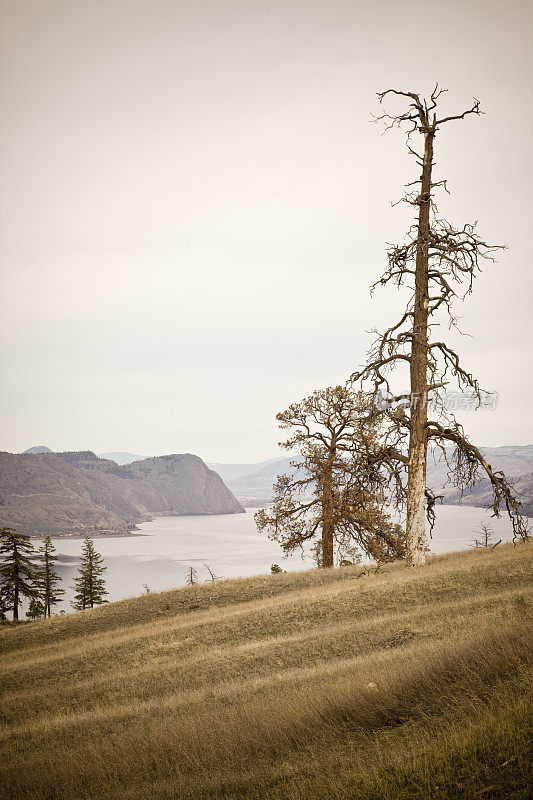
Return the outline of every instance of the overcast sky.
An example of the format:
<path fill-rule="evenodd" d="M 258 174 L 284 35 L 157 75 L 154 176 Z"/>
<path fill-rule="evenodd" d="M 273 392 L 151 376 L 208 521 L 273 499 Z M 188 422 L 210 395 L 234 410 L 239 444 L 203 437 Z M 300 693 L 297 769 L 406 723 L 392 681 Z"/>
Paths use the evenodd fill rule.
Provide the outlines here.
<path fill-rule="evenodd" d="M 466 429 L 481 446 L 532 443 L 531 249 L 532 5 L 524 0 L 366 2 L 331 0 L 211 0 L 3 0 L 1 21 L 1 248 L 2 268 L 0 448 L 16 452 L 36 444 L 65 449 L 124 450 L 147 455 L 190 451 L 208 460 L 246 462 L 278 455 L 275 413 L 318 387 L 340 383 L 363 361 L 373 327 L 383 327 L 397 316 L 401 299 L 394 289 L 380 290 L 372 300 L 367 289 L 383 268 L 385 242 L 402 239 L 410 209 L 389 206 L 418 172 L 398 133 L 382 134 L 369 115 L 377 106 L 374 92 L 390 86 L 427 93 L 437 79 L 447 90 L 442 110 L 457 113 L 479 97 L 486 115 L 446 126 L 436 140 L 436 174 L 448 178 L 452 196 L 442 201 L 443 214 L 457 223 L 476 219 L 485 239 L 510 246 L 495 265 L 488 265 L 460 312 L 467 336 L 460 340 L 463 359 L 485 386 L 501 393 L 497 410 L 462 414 Z"/>

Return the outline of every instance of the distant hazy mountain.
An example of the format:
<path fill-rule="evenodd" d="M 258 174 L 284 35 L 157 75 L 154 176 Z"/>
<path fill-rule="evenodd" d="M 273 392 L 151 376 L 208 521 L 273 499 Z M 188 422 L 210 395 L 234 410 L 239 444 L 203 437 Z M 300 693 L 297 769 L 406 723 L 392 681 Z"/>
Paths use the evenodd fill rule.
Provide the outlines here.
<path fill-rule="evenodd" d="M 140 461 L 148 458 L 147 456 L 137 455 L 125 452 L 109 452 L 97 454 L 99 458 L 101 458 L 113 461 L 119 465 L 123 466 L 133 462 Z"/>
<path fill-rule="evenodd" d="M 269 502 L 273 494 L 273 486 L 278 475 L 286 473 L 290 468 L 291 457 L 282 457 L 249 464 L 210 464 L 223 478 L 230 489 L 245 505 L 252 505 L 254 500 L 262 503 Z"/>
<path fill-rule="evenodd" d="M 98 454 L 98 457 L 113 461 L 119 465 L 125 465 L 133 462 L 142 460 L 147 458 L 146 456 L 138 455 L 125 452 L 109 452 Z M 51 449 L 45 446 L 35 446 L 28 449 L 22 453 L 23 455 L 32 454 L 49 454 L 53 452 Z"/>
<path fill-rule="evenodd" d="M 493 497 L 491 485 L 489 479 L 484 479 L 474 486 L 470 492 L 462 497 L 459 492 L 447 493 L 443 502 L 447 504 L 488 507 L 492 505 Z M 529 517 L 533 517 L 533 472 L 522 476 L 511 477 L 510 481 L 513 487 L 514 494 L 521 503 L 521 510 L 524 515 Z M 505 514 L 505 507 L 502 507 L 501 513 Z"/>
<path fill-rule="evenodd" d="M 504 472 L 507 478 L 512 485 L 517 499 L 521 502 L 523 513 L 527 516 L 533 516 L 533 444 L 524 446 L 509 446 L 481 448 L 482 453 L 491 465 L 493 469 Z M 427 484 L 434 490 L 435 494 L 444 494 L 444 504 L 462 505 L 482 507 L 489 507 L 492 503 L 492 491 L 490 481 L 486 479 L 482 479 L 469 491 L 463 495 L 447 481 L 447 466 L 442 458 L 435 463 L 431 458 L 428 462 L 428 479 Z"/>
<path fill-rule="evenodd" d="M 237 464 L 216 463 L 206 462 L 209 467 L 217 472 L 228 485 L 230 482 L 253 475 L 272 465 L 279 464 L 288 460 L 282 457 L 277 457 L 261 462 L 257 462 L 246 464 L 237 463 Z"/>
<path fill-rule="evenodd" d="M 253 505 L 255 500 L 259 503 L 269 502 L 273 496 L 273 488 L 277 475 L 289 472 L 291 458 L 279 458 L 253 464 L 222 464 L 212 465 L 222 476 L 233 493 L 246 505 Z M 503 470 L 507 477 L 516 480 L 516 489 L 526 514 L 533 516 L 533 444 L 524 446 L 509 446 L 481 448 L 483 453 L 494 469 Z M 428 461 L 428 484 L 436 493 L 445 495 L 444 503 L 486 506 L 490 500 L 490 488 L 487 481 L 481 481 L 475 489 L 461 497 L 455 488 L 447 483 L 447 467 L 442 459 L 436 462 L 430 457 Z"/>
<path fill-rule="evenodd" d="M 115 461 L 98 458 L 92 451 L 17 455 L 0 452 L 0 525 L 12 526 L 22 533 L 35 534 L 96 534 L 125 533 L 138 523 L 157 515 L 197 515 L 240 513 L 244 510 L 218 475 L 207 467 L 199 457 L 191 454 L 170 455 L 146 459 L 123 466 L 116 465 Z"/>
<path fill-rule="evenodd" d="M 273 486 L 277 479 L 277 476 L 288 472 L 292 472 L 290 465 L 291 458 L 283 458 L 272 462 L 266 463 L 255 471 L 230 481 L 228 481 L 228 486 L 231 486 L 234 493 L 242 497 L 268 497 L 273 495 Z"/>
<path fill-rule="evenodd" d="M 37 454 L 52 453 L 53 451 L 47 447 L 45 446 L 34 446 L 30 448 L 23 452 L 23 456 L 25 454 Z"/>
<path fill-rule="evenodd" d="M 520 446 L 485 447 L 480 450 L 494 469 L 502 470 L 508 478 L 527 474 L 533 471 L 533 445 Z M 437 462 L 430 456 L 428 460 L 428 484 L 439 493 L 454 495 L 456 491 L 447 484 L 447 467 L 439 452 L 435 451 Z"/>

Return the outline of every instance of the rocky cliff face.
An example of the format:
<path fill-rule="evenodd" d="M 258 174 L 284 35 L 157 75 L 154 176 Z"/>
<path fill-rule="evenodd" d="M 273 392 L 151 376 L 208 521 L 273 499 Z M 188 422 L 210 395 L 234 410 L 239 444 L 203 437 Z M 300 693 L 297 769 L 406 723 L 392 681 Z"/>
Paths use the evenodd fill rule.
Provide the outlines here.
<path fill-rule="evenodd" d="M 27 534 L 93 534 L 126 533 L 138 523 L 159 514 L 164 515 L 226 514 L 239 513 L 244 510 L 217 474 L 208 468 L 200 458 L 191 454 L 169 455 L 121 466 L 112 461 L 101 459 L 89 451 L 72 453 L 15 455 L 0 452 L 0 525 L 9 525 Z"/>

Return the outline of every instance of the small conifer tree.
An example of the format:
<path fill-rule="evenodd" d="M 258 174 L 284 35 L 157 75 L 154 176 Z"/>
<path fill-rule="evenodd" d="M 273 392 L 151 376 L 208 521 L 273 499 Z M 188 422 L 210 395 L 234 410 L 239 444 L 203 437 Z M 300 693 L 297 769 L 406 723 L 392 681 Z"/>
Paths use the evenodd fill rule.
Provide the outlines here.
<path fill-rule="evenodd" d="M 43 601 L 35 597 L 30 600 L 29 607 L 28 611 L 26 613 L 26 617 L 31 620 L 34 620 L 42 617 L 45 618 L 46 616 L 45 609 L 45 605 Z"/>
<path fill-rule="evenodd" d="M 53 568 L 57 558 L 50 536 L 47 536 L 44 540 L 38 551 L 38 555 L 41 562 L 38 575 L 38 581 L 40 598 L 44 605 L 44 617 L 51 617 L 51 608 L 59 602 L 62 595 L 64 595 L 64 590 L 57 587 L 61 583 L 61 579 L 56 573 Z"/>
<path fill-rule="evenodd" d="M 93 540 L 86 534 L 82 550 L 82 558 L 77 577 L 74 582 L 75 596 L 72 606 L 77 610 L 84 610 L 106 602 L 104 596 L 108 594 L 105 587 L 105 580 L 102 576 L 106 568 L 103 564 L 103 558 L 95 549 Z"/>

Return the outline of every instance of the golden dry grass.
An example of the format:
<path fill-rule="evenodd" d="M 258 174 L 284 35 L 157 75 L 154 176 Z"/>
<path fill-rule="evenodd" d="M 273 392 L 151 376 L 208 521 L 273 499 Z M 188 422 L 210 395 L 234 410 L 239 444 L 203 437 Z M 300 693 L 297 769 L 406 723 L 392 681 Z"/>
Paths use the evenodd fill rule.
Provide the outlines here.
<path fill-rule="evenodd" d="M 0 630 L 2 709 L 0 782 L 6 798 L 150 800 L 188 798 L 317 798 L 405 800 L 527 798 L 528 691 L 531 687 L 531 545 L 440 556 L 418 571 L 393 564 L 376 576 L 358 579 L 359 567 L 233 580 L 146 596 L 63 617 Z"/>

